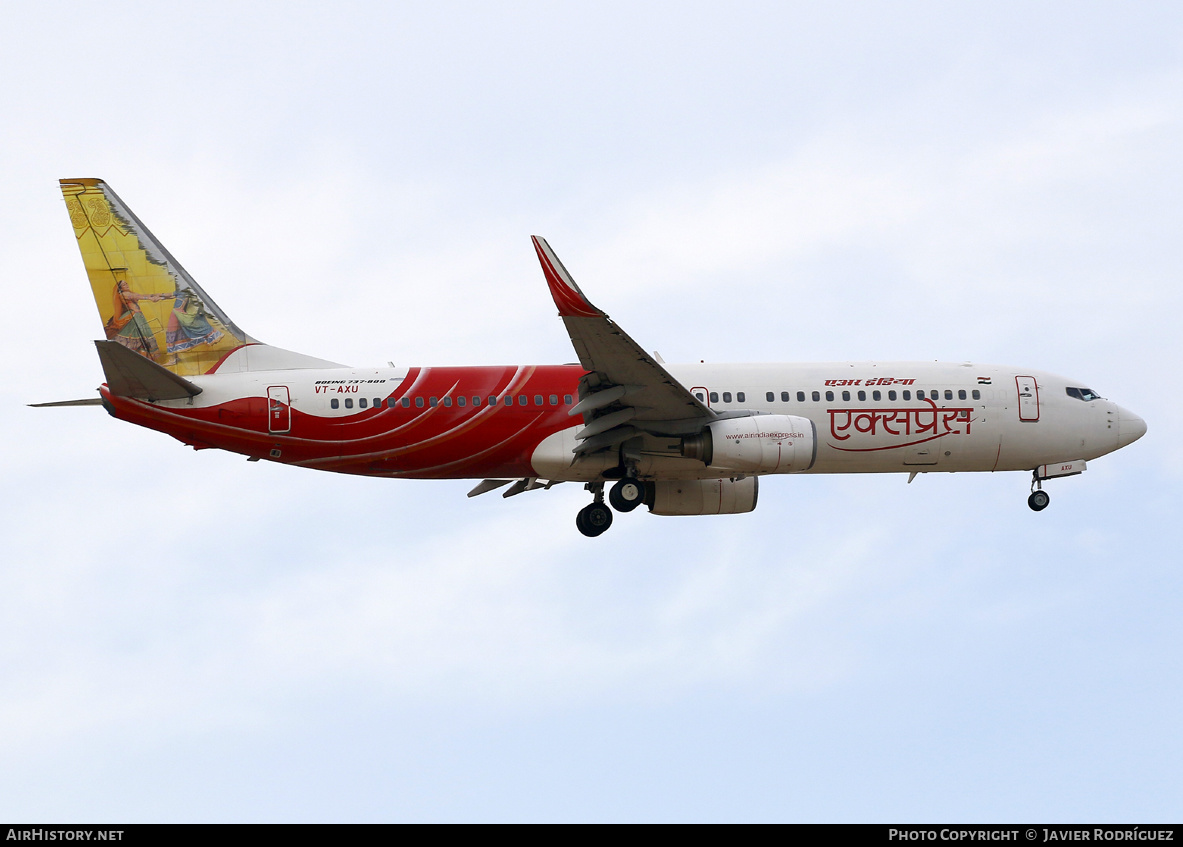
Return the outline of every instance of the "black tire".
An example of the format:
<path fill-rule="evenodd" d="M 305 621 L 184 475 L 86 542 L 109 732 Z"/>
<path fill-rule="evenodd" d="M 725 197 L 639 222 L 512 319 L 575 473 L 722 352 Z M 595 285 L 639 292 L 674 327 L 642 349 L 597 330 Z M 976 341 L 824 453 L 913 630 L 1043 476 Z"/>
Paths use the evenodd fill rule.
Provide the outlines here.
<path fill-rule="evenodd" d="M 596 537 L 603 533 L 611 526 L 613 518 L 612 512 L 604 503 L 593 502 L 581 510 L 577 519 L 577 525 L 582 533 L 590 537 Z"/>
<path fill-rule="evenodd" d="M 580 533 L 588 537 L 594 537 L 598 534 L 587 524 L 586 515 L 588 507 L 585 506 L 578 511 L 576 517 L 576 526 Z"/>
<path fill-rule="evenodd" d="M 634 478 L 626 477 L 615 484 L 609 491 L 608 499 L 613 508 L 620 512 L 629 512 L 638 507 L 643 502 L 645 494 L 644 484 Z"/>
<path fill-rule="evenodd" d="M 1048 494 L 1040 489 L 1031 493 L 1028 499 L 1028 504 L 1031 509 L 1036 512 L 1041 511 L 1047 507 L 1050 502 L 1050 498 Z"/>

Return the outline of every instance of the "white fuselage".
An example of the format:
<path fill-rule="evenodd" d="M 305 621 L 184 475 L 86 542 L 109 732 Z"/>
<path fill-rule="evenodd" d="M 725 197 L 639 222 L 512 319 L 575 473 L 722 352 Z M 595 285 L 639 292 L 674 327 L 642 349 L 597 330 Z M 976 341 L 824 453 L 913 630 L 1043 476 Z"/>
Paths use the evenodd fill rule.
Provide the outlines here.
<path fill-rule="evenodd" d="M 1145 422 L 1107 399 L 1084 400 L 1068 394 L 1067 388 L 1083 389 L 1088 384 L 1036 370 L 993 365 L 901 362 L 838 362 L 834 363 L 738 365 L 665 364 L 671 374 L 718 413 L 746 411 L 806 418 L 816 427 L 817 454 L 807 473 L 947 472 L 1027 470 L 1050 463 L 1097 458 L 1133 441 L 1145 433 Z M 591 462 L 569 464 L 567 457 L 574 440 L 570 430 L 552 436 L 535 454 L 534 465 L 543 477 L 589 479 L 601 469 Z M 699 478 L 731 475 L 684 458 L 658 455 L 660 449 L 648 449 L 640 458 L 638 469 L 644 477 Z M 651 437 L 650 448 L 659 448 L 663 438 Z"/>
<path fill-rule="evenodd" d="M 944 472 L 1027 470 L 1051 463 L 1095 459 L 1139 438 L 1147 428 L 1138 416 L 1103 398 L 1091 399 L 1085 383 L 1034 370 L 995 365 L 900 362 L 839 362 L 799 364 L 668 364 L 664 366 L 682 385 L 723 418 L 747 414 L 789 416 L 811 423 L 813 455 L 786 472 L 831 473 Z M 279 385 L 292 412 L 303 416 L 304 434 L 284 429 L 283 458 L 313 467 L 338 467 L 342 458 L 374 461 L 440 441 L 440 458 L 416 467 L 402 462 L 369 469 L 381 475 L 410 476 L 465 455 L 479 455 L 514 431 L 523 438 L 520 472 L 551 480 L 593 480 L 620 461 L 615 450 L 581 457 L 574 452 L 583 417 L 565 415 L 577 397 L 578 368 L 504 368 L 502 393 L 546 397 L 547 418 L 531 423 L 538 408 L 515 405 L 504 429 L 481 434 L 483 421 L 509 414 L 489 405 L 443 406 L 448 394 L 489 394 L 471 387 L 498 369 L 306 368 L 219 374 L 192 378 L 204 391 L 192 399 L 155 403 L 156 408 L 184 413 L 219 408 L 219 420 L 234 425 L 232 407 L 252 397 L 266 397 Z M 680 454 L 677 435 L 644 433 L 624 447 L 643 479 L 711 479 L 737 476 L 733 469 L 713 467 Z M 411 399 L 391 413 L 387 430 L 380 425 L 354 447 L 339 434 L 400 390 Z M 302 459 L 291 456 L 295 449 L 319 444 L 340 446 Z M 217 445 L 250 453 L 260 445 Z M 405 440 L 401 431 L 436 433 Z M 353 395 L 371 398 L 368 412 L 364 400 L 335 400 Z"/>

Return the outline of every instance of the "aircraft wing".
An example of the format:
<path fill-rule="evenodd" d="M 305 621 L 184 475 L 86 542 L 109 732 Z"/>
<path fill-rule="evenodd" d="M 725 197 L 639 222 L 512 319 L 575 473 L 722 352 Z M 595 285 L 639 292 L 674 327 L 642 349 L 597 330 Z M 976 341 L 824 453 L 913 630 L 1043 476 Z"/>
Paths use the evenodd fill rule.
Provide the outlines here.
<path fill-rule="evenodd" d="M 576 437 L 584 443 L 576 452 L 589 452 L 620 443 L 641 430 L 661 434 L 674 434 L 697 431 L 716 416 L 601 310 L 591 304 L 544 239 L 533 235 L 533 242 L 550 290 L 582 367 L 588 372 L 580 383 L 580 400 L 570 414 L 582 414 L 586 425 Z"/>

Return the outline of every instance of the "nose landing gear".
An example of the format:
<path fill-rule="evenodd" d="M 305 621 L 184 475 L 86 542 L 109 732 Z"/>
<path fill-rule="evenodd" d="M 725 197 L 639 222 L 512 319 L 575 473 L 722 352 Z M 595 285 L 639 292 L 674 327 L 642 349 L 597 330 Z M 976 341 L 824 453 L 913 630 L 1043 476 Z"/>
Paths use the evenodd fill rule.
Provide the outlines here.
<path fill-rule="evenodd" d="M 1039 512 L 1046 508 L 1050 502 L 1050 496 L 1042 490 L 1042 480 L 1039 476 L 1038 470 L 1033 472 L 1032 489 L 1028 499 L 1028 505 L 1034 511 Z"/>

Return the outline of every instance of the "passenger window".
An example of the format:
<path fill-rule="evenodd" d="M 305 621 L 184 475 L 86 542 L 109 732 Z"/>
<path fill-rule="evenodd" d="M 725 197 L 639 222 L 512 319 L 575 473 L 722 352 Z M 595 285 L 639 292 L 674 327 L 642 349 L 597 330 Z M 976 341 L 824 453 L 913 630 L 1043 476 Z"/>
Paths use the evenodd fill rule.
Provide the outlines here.
<path fill-rule="evenodd" d="M 542 395 L 534 395 L 534 406 L 540 406 L 544 405 L 544 399 Z"/>
<path fill-rule="evenodd" d="M 945 400 L 953 400 L 953 392 L 949 389 L 945 389 L 944 394 Z"/>
<path fill-rule="evenodd" d="M 453 403 L 451 396 L 447 396 L 443 399 L 443 403 L 445 407 L 452 407 Z"/>
<path fill-rule="evenodd" d="M 497 397 L 492 395 L 488 396 L 488 406 L 497 406 Z"/>
<path fill-rule="evenodd" d="M 882 398 L 881 391 L 877 390 L 872 392 L 872 399 L 875 401 L 880 401 Z"/>
<path fill-rule="evenodd" d="M 847 389 L 842 392 L 842 397 L 843 401 L 850 401 L 851 395 Z"/>
<path fill-rule="evenodd" d="M 695 392 L 695 396 L 700 402 L 705 400 L 705 395 L 701 392 Z"/>
<path fill-rule="evenodd" d="M 472 407 L 479 407 L 481 404 L 481 400 L 480 396 L 473 395 L 472 400 Z"/>
<path fill-rule="evenodd" d="M 834 393 L 831 391 L 826 391 L 826 400 L 829 402 L 833 402 L 834 398 Z"/>
<path fill-rule="evenodd" d="M 967 399 L 967 393 L 964 389 L 958 390 L 958 397 L 961 401 Z"/>
<path fill-rule="evenodd" d="M 417 408 L 423 408 L 425 404 L 423 396 L 416 396 L 414 401 Z"/>
<path fill-rule="evenodd" d="M 400 403 L 403 408 L 409 408 L 410 404 L 410 399 L 406 397 L 402 397 Z"/>
<path fill-rule="evenodd" d="M 373 408 L 379 408 L 382 406 L 382 402 L 381 398 L 374 398 L 373 403 Z"/>
<path fill-rule="evenodd" d="M 723 392 L 722 397 L 724 403 L 732 403 L 732 396 L 730 392 Z"/>
<path fill-rule="evenodd" d="M 569 406 L 573 404 L 573 396 L 569 394 L 564 394 L 564 404 Z"/>
<path fill-rule="evenodd" d="M 975 388 L 972 392 L 972 399 L 977 400 L 981 400 L 981 392 Z"/>
<path fill-rule="evenodd" d="M 558 406 L 558 396 L 553 394 L 549 396 L 549 404 L 552 406 Z"/>
<path fill-rule="evenodd" d="M 340 405 L 338 398 L 331 398 L 330 404 L 332 409 L 338 409 Z"/>
<path fill-rule="evenodd" d="M 397 402 L 395 398 L 387 398 L 386 404 L 388 408 L 395 408 Z"/>
<path fill-rule="evenodd" d="M 891 402 L 897 400 L 897 392 L 894 390 L 889 390 L 888 394 L 888 398 Z"/>
<path fill-rule="evenodd" d="M 527 395 L 518 395 L 518 406 L 527 406 L 529 401 Z"/>
<path fill-rule="evenodd" d="M 456 398 L 457 406 L 460 407 L 465 407 L 467 402 L 467 397 L 461 395 Z"/>
<path fill-rule="evenodd" d="M 917 391 L 917 399 L 921 400 L 926 399 L 925 396 L 925 391 L 922 389 Z"/>
<path fill-rule="evenodd" d="M 353 402 L 352 398 L 346 398 L 344 402 L 345 408 L 349 409 L 353 407 Z"/>
<path fill-rule="evenodd" d="M 506 406 L 513 406 L 513 397 L 508 395 L 502 398 L 502 403 Z"/>
<path fill-rule="evenodd" d="M 902 390 L 902 399 L 905 401 L 911 401 L 911 394 L 910 390 Z"/>
<path fill-rule="evenodd" d="M 766 402 L 770 403 L 774 402 L 775 396 L 773 392 L 769 391 L 770 392 L 766 392 Z"/>
<path fill-rule="evenodd" d="M 746 402 L 746 397 L 744 392 L 737 392 L 737 401 L 741 403 Z"/>
<path fill-rule="evenodd" d="M 858 397 L 859 401 L 866 401 L 866 392 L 863 390 L 858 390 Z"/>
<path fill-rule="evenodd" d="M 805 392 L 801 391 L 797 391 L 797 398 L 798 402 L 804 402 L 806 398 Z M 813 399 L 817 399 L 815 391 L 815 395 Z"/>
<path fill-rule="evenodd" d="M 812 401 L 816 402 L 820 401 L 820 393 L 816 390 L 812 392 Z"/>
<path fill-rule="evenodd" d="M 368 403 L 366 398 L 360 398 L 358 402 L 359 408 L 363 409 L 367 408 Z"/>
<path fill-rule="evenodd" d="M 711 403 L 715 403 L 719 402 L 719 396 L 717 392 L 710 392 L 709 395 Z"/>
<path fill-rule="evenodd" d="M 782 402 L 790 402 L 790 393 L 787 391 L 782 391 L 780 397 Z"/>

